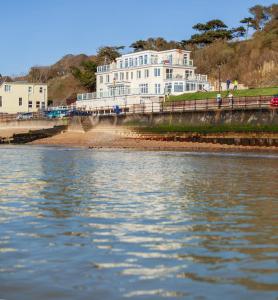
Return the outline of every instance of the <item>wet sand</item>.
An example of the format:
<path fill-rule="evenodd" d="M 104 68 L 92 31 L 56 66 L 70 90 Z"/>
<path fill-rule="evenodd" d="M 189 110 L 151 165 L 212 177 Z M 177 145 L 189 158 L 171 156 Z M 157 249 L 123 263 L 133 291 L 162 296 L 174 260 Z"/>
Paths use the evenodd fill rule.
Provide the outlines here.
<path fill-rule="evenodd" d="M 149 140 L 145 139 L 134 133 L 128 130 L 112 127 L 98 127 L 88 132 L 68 131 L 52 137 L 34 141 L 30 144 L 39 145 L 46 145 L 70 147 L 77 147 L 94 148 L 98 149 L 102 148 L 113 149 L 111 148 L 122 149 L 149 150 L 172 151 L 247 151 L 278 152 L 278 147 L 250 146 L 226 145 L 221 144 L 205 143 L 189 142 L 169 141 Z"/>

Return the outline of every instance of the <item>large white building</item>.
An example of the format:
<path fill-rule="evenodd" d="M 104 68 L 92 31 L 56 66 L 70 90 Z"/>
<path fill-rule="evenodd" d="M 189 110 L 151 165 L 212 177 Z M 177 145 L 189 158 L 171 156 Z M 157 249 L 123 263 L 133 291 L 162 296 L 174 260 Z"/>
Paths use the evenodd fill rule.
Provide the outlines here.
<path fill-rule="evenodd" d="M 7 82 L 3 81 L 5 82 L 0 83 L 0 113 L 7 113 L 12 114 L 26 112 L 35 112 L 46 109 L 47 105 L 47 84 L 38 84 L 22 82 Z"/>
<path fill-rule="evenodd" d="M 91 109 L 116 105 L 120 106 L 125 105 L 142 104 L 150 102 L 158 102 L 164 99 L 165 95 L 176 95 L 188 92 L 193 92 L 201 90 L 208 89 L 209 85 L 206 75 L 196 74 L 192 59 L 190 57 L 190 51 L 176 49 L 164 51 L 154 51 L 150 50 L 123 55 L 110 64 L 99 66 L 96 73 L 97 83 L 97 89 L 96 93 L 91 93 L 79 94 L 77 98 L 77 107 L 82 107 L 86 109 Z"/>

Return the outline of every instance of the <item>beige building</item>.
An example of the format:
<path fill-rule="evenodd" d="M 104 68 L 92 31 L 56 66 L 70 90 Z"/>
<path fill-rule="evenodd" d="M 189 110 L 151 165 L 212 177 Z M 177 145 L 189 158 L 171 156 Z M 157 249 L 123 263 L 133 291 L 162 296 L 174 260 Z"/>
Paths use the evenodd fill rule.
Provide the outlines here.
<path fill-rule="evenodd" d="M 11 113 L 9 114 L 28 112 L 36 112 L 40 110 L 44 110 L 47 106 L 47 84 L 38 84 L 22 82 L 2 82 L 0 85 L 0 113 Z"/>

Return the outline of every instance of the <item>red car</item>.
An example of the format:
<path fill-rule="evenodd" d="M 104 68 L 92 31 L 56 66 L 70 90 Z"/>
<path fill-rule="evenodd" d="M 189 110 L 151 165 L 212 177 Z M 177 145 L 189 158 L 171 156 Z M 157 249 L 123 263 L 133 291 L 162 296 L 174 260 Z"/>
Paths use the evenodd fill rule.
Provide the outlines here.
<path fill-rule="evenodd" d="M 270 102 L 270 105 L 274 107 L 278 107 L 278 95 L 274 95 Z"/>

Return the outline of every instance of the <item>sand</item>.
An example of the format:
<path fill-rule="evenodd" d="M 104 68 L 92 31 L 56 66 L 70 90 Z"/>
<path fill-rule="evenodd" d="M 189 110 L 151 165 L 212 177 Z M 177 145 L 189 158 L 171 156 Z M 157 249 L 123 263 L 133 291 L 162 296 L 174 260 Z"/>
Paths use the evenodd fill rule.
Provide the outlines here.
<path fill-rule="evenodd" d="M 98 127 L 88 132 L 74 131 L 68 131 L 52 137 L 34 141 L 30 144 L 39 145 L 48 145 L 70 147 L 84 147 L 94 149 L 99 149 L 103 148 L 110 149 L 125 149 L 148 150 L 173 151 L 249 151 L 278 152 L 278 147 L 249 146 L 227 145 L 220 144 L 187 142 L 168 141 L 147 140 L 128 130 L 125 130 L 118 127 Z"/>

